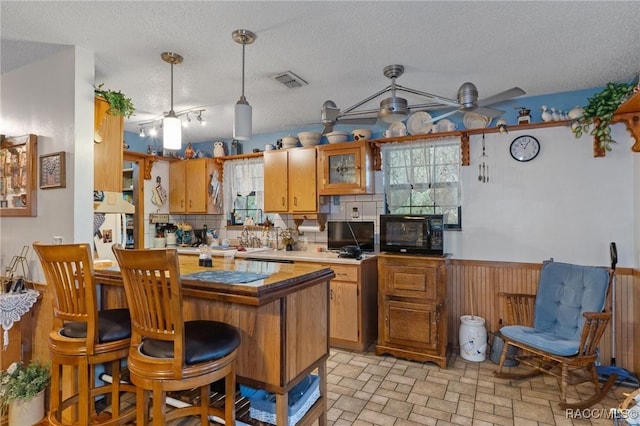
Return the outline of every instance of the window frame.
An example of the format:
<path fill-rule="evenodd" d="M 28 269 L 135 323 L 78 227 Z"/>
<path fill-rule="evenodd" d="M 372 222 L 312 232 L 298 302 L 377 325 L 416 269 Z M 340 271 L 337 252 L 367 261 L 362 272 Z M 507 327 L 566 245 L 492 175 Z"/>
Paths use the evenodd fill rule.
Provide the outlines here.
<path fill-rule="evenodd" d="M 462 181 L 460 141 L 442 138 L 390 144 L 383 145 L 381 151 L 384 188 L 384 210 L 386 214 L 402 213 L 413 214 L 445 214 L 445 220 L 452 218 L 446 211 L 456 209 L 454 216 L 458 222 L 445 222 L 445 228 L 451 230 L 462 230 L 462 224 Z M 423 150 L 429 156 L 425 159 L 432 171 L 430 178 L 437 178 L 430 182 L 404 182 L 394 184 L 390 183 L 390 169 L 389 161 L 392 161 L 388 156 L 401 151 L 405 151 Z M 457 202 L 457 208 L 450 204 L 438 204 L 436 199 L 432 204 L 414 204 L 413 199 L 416 192 L 424 192 L 453 186 L 457 189 L 453 193 Z M 409 204 L 393 206 L 390 203 L 390 194 L 395 190 L 410 191 L 408 196 Z M 457 161 L 437 162 L 440 157 L 435 150 L 446 148 L 454 148 L 458 150 L 454 157 Z M 437 179 L 440 175 L 448 180 L 453 175 L 457 177 L 455 181 Z M 403 168 L 413 167 L 410 163 Z M 410 153 L 407 158 L 415 158 Z M 411 171 L 408 175 L 416 177 Z M 451 167 L 455 167 L 456 171 L 452 172 Z M 399 170 L 403 166 L 395 166 Z M 430 193 L 423 196 L 430 197 Z M 406 211 L 399 213 L 401 209 Z"/>

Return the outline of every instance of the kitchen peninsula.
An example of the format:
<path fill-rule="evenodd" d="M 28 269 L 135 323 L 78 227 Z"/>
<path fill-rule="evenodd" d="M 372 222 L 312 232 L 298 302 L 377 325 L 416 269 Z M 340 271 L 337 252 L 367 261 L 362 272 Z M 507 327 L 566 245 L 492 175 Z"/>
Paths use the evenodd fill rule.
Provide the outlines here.
<path fill-rule="evenodd" d="M 223 321 L 237 327 L 242 339 L 237 358 L 237 382 L 253 387 L 263 389 L 276 394 L 275 408 L 278 425 L 288 425 L 288 392 L 303 379 L 316 370 L 319 377 L 320 398 L 310 408 L 299 424 L 310 424 L 317 418 L 322 426 L 327 424 L 326 375 L 326 363 L 329 353 L 329 282 L 335 275 L 331 268 L 304 264 L 289 264 L 214 257 L 212 267 L 199 267 L 198 256 L 180 255 L 180 262 L 183 290 L 185 320 L 208 319 Z M 96 281 L 102 285 L 102 307 L 113 308 L 127 306 L 118 267 L 96 270 Z"/>

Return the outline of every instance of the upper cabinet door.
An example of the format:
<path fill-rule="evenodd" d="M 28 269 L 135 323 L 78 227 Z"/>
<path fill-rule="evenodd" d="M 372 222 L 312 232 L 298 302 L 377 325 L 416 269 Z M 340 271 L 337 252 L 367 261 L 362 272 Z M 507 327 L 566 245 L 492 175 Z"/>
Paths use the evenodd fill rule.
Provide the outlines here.
<path fill-rule="evenodd" d="M 296 148 L 288 150 L 289 156 L 289 201 L 290 207 L 289 211 L 294 213 L 301 212 L 318 212 L 318 206 L 317 182 L 316 173 L 316 148 Z"/>
<path fill-rule="evenodd" d="M 264 152 L 264 208 L 265 212 L 287 212 L 289 207 L 288 202 L 288 152 L 284 150 Z"/>
<path fill-rule="evenodd" d="M 369 144 L 365 142 L 351 142 L 349 143 L 323 145 L 318 147 L 319 162 L 318 171 L 319 191 L 320 195 L 368 194 L 374 192 L 373 182 L 372 156 Z"/>
<path fill-rule="evenodd" d="M 95 131 L 94 136 L 94 190 L 116 192 L 122 192 L 123 143 L 124 133 L 124 118 L 121 116 L 114 116 L 107 113 L 95 115 L 96 122 L 94 122 Z M 95 98 L 95 111 L 102 111 L 109 108 L 107 101 L 101 98 Z"/>
<path fill-rule="evenodd" d="M 176 161 L 169 164 L 169 211 L 172 213 L 186 213 L 186 161 Z"/>

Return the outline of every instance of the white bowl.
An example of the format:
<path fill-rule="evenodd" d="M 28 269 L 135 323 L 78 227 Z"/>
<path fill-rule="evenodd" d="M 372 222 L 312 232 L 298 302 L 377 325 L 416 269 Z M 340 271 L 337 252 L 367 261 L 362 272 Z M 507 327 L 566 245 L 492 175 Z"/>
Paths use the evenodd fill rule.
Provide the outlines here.
<path fill-rule="evenodd" d="M 325 135 L 327 139 L 330 144 L 346 142 L 348 139 L 349 133 L 344 131 L 336 131 L 325 134 Z"/>
<path fill-rule="evenodd" d="M 356 129 L 351 132 L 355 141 L 361 141 L 370 139 L 372 133 L 370 129 Z"/>
<path fill-rule="evenodd" d="M 292 148 L 296 147 L 298 142 L 298 138 L 294 136 L 288 135 L 290 136 L 286 136 L 281 139 L 282 143 L 282 147 L 285 149 Z"/>
<path fill-rule="evenodd" d="M 320 132 L 301 132 L 297 134 L 300 142 L 303 147 L 309 147 L 313 146 L 318 145 L 322 136 Z"/>

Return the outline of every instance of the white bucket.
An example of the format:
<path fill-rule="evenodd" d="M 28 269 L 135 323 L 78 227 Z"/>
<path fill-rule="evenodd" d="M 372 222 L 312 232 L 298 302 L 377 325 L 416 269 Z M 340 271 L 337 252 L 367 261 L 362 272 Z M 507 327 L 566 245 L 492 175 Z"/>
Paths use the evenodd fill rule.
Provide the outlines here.
<path fill-rule="evenodd" d="M 485 326 L 485 319 L 477 316 L 465 315 L 460 317 L 461 323 L 459 333 L 459 343 L 462 358 L 471 361 L 480 362 L 485 361 L 486 357 L 487 343 L 487 332 Z"/>

